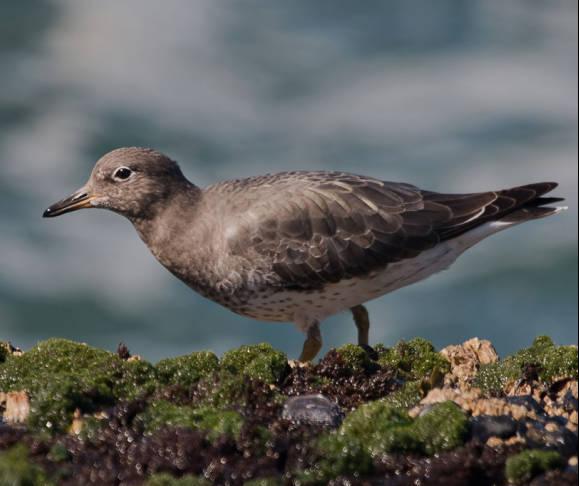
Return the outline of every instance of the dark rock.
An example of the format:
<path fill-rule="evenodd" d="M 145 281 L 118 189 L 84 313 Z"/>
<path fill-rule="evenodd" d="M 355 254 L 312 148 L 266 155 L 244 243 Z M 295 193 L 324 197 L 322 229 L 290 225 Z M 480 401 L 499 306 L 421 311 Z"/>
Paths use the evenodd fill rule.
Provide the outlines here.
<path fill-rule="evenodd" d="M 560 427 L 566 427 L 568 423 L 568 421 L 565 417 L 561 416 L 551 416 L 553 417 L 548 417 L 545 422 L 547 423 L 545 424 L 552 423 Z"/>
<path fill-rule="evenodd" d="M 517 422 L 509 415 L 497 416 L 483 415 L 474 417 L 470 420 L 471 433 L 472 437 L 479 440 L 484 443 L 491 437 L 497 437 L 501 439 L 506 439 L 514 436 L 517 432 Z"/>
<path fill-rule="evenodd" d="M 121 341 L 118 346 L 117 350 L 117 354 L 121 359 L 126 361 L 131 358 L 131 354 L 128 347 L 123 343 Z"/>
<path fill-rule="evenodd" d="M 521 395 L 519 396 L 510 396 L 505 398 L 505 401 L 510 404 L 515 405 L 522 406 L 526 408 L 530 411 L 534 411 L 537 415 L 545 415 L 545 411 L 534 398 L 530 395 Z"/>
<path fill-rule="evenodd" d="M 575 411 L 578 411 L 579 405 L 579 401 L 573 395 L 571 391 L 567 391 L 567 392 L 563 398 L 563 407 L 566 412 L 571 413 Z"/>
<path fill-rule="evenodd" d="M 359 345 L 367 354 L 370 359 L 375 361 L 379 359 L 379 355 L 375 349 L 368 345 L 360 344 L 362 345 Z"/>
<path fill-rule="evenodd" d="M 542 370 L 540 365 L 535 363 L 530 363 L 523 366 L 522 373 L 522 380 L 528 383 L 531 383 L 539 380 L 539 374 Z"/>
<path fill-rule="evenodd" d="M 531 448 L 536 448 L 556 450 L 564 456 L 568 457 L 577 454 L 578 440 L 577 434 L 571 431 L 564 426 L 558 424 L 552 420 L 547 426 L 540 422 L 532 420 L 527 420 L 521 429 L 526 428 L 526 431 L 519 430 L 526 436 L 527 445 Z M 555 430 L 553 424 L 557 427 Z"/>
<path fill-rule="evenodd" d="M 338 405 L 322 395 L 307 395 L 289 398 L 283 407 L 282 418 L 298 424 L 302 424 L 321 425 L 335 428 L 339 427 L 342 422 L 344 415 L 342 411 Z"/>
<path fill-rule="evenodd" d="M 555 485 L 560 486 L 577 486 L 577 473 L 569 471 L 554 470 L 546 473 L 536 478 L 531 481 L 530 486 L 551 486 Z"/>

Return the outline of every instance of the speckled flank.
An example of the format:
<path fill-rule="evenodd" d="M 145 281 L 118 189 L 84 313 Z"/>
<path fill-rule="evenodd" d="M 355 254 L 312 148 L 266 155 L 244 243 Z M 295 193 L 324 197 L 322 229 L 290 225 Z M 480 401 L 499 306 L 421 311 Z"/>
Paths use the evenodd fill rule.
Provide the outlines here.
<path fill-rule="evenodd" d="M 391 265 L 367 278 L 351 278 L 332 284 L 327 284 L 323 288 L 309 291 L 287 290 L 271 294 L 267 293 L 255 295 L 247 303 L 247 310 L 233 310 L 258 320 L 278 322 L 300 322 L 299 315 L 307 315 L 314 321 L 321 321 L 330 316 L 350 309 L 355 306 L 379 297 L 402 287 L 423 279 L 449 266 L 459 254 L 447 245 L 442 245 L 437 248 L 426 252 L 422 255 L 413 259 Z"/>
<path fill-rule="evenodd" d="M 264 293 L 253 296 L 247 303 L 247 308 L 238 313 L 259 320 L 277 322 L 301 322 L 300 315 L 307 315 L 314 321 L 321 321 L 328 317 L 348 310 L 356 306 L 427 278 L 450 267 L 463 252 L 483 239 L 514 224 L 510 223 L 504 224 L 488 223 L 466 234 L 451 240 L 446 241 L 414 258 L 391 264 L 385 269 L 374 272 L 366 278 L 351 278 L 332 284 L 327 284 L 323 288 L 309 291 L 282 291 L 275 293 Z"/>

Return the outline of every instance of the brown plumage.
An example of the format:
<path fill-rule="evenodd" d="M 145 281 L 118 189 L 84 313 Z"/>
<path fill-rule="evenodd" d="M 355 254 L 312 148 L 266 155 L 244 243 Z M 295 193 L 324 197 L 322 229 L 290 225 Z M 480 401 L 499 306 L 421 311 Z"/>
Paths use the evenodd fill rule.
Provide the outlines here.
<path fill-rule="evenodd" d="M 493 233 L 522 222 L 551 215 L 562 209 L 547 206 L 562 200 L 543 196 L 557 187 L 556 183 L 537 183 L 505 190 L 470 194 L 443 194 L 422 190 L 410 184 L 389 182 L 343 172 L 291 172 L 223 182 L 202 190 L 189 182 L 174 161 L 152 149 L 126 148 L 113 151 L 98 161 L 88 183 L 73 195 L 48 209 L 44 216 L 51 217 L 86 207 L 108 208 L 127 217 L 155 256 L 166 268 L 196 291 L 240 314 L 267 321 L 293 321 L 308 334 L 301 359 L 311 360 L 321 348 L 320 321 L 334 313 L 352 309 L 361 345 L 368 345 L 369 321 L 363 302 L 423 279 L 447 267 L 467 249 Z"/>
<path fill-rule="evenodd" d="M 253 202 L 234 224 L 240 225 L 244 239 L 234 247 L 239 255 L 249 255 L 255 252 L 271 261 L 273 272 L 279 276 L 281 285 L 288 288 L 309 289 L 322 287 L 327 283 L 335 283 L 382 269 L 391 263 L 415 257 L 445 240 L 456 237 L 487 222 L 500 219 L 523 208 L 534 214 L 555 210 L 537 207 L 562 200 L 539 198 L 557 187 L 557 183 L 539 183 L 501 191 L 470 194 L 442 194 L 421 190 L 409 184 L 388 182 L 345 173 L 329 172 L 293 172 L 243 180 L 222 184 L 209 188 L 208 193 L 214 192 L 228 199 L 227 195 L 234 186 L 236 191 L 242 187 L 247 194 L 258 193 L 262 196 Z"/>

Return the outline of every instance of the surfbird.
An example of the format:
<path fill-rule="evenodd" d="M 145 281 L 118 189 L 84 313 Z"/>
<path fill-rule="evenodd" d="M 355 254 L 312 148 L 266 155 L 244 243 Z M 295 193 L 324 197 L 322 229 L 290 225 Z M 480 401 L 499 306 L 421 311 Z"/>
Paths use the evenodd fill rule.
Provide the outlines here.
<path fill-rule="evenodd" d="M 544 196 L 558 186 L 555 182 L 543 182 L 497 191 L 463 194 L 446 194 L 420 189 L 411 184 L 390 182 L 344 172 L 310 171 L 286 172 L 221 182 L 202 189 L 188 181 L 175 161 L 157 151 L 146 148 L 120 148 L 105 155 L 98 161 L 86 185 L 69 197 L 45 210 L 44 217 L 54 217 L 83 208 L 106 208 L 130 219 L 142 239 L 162 265 L 197 292 L 239 314 L 263 321 L 294 323 L 307 335 L 300 360 L 311 361 L 322 347 L 320 324 L 325 318 L 343 311 L 351 311 L 358 331 L 358 343 L 367 347 L 370 324 L 365 302 L 424 279 L 448 267 L 467 249 L 490 235 L 523 222 L 555 214 L 565 208 L 549 206 L 564 199 Z"/>

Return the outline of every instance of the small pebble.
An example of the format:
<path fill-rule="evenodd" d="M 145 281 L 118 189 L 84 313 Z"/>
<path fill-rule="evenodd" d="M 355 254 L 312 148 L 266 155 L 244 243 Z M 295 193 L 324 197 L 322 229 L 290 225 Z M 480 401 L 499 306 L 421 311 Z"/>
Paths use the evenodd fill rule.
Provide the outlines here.
<path fill-rule="evenodd" d="M 284 405 L 282 414 L 282 418 L 290 421 L 294 423 L 316 425 L 321 425 L 336 428 L 340 426 L 344 418 L 344 414 L 338 405 L 322 395 L 307 395 L 289 398 Z"/>

